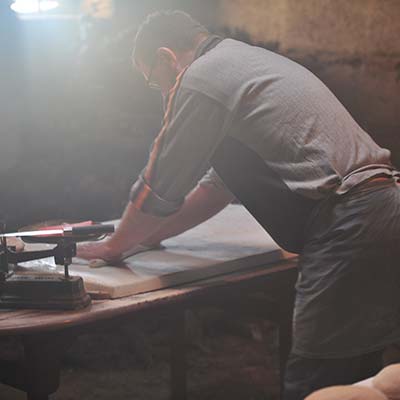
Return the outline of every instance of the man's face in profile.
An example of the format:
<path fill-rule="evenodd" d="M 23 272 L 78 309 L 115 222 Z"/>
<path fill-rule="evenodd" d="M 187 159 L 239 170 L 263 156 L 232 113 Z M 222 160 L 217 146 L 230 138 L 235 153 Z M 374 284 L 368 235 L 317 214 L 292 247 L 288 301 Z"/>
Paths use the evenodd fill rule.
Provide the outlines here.
<path fill-rule="evenodd" d="M 139 60 L 137 64 L 137 67 L 142 74 L 149 88 L 160 91 L 165 99 L 175 84 L 177 76 L 182 69 L 179 64 L 178 57 L 174 51 L 165 47 L 157 49 L 157 50 L 151 63 L 147 65 L 143 61 Z"/>

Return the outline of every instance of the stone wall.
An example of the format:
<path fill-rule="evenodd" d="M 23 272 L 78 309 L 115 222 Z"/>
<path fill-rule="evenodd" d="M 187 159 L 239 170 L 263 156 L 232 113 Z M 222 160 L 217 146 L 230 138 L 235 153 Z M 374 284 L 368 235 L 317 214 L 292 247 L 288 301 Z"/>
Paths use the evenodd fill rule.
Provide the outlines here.
<path fill-rule="evenodd" d="M 229 33 L 239 37 L 248 37 L 249 40 L 288 56 L 306 66 L 319 76 L 346 106 L 355 118 L 375 139 L 378 143 L 391 149 L 395 163 L 400 166 L 400 1 L 395 0 L 228 0 L 221 0 L 220 24 Z"/>

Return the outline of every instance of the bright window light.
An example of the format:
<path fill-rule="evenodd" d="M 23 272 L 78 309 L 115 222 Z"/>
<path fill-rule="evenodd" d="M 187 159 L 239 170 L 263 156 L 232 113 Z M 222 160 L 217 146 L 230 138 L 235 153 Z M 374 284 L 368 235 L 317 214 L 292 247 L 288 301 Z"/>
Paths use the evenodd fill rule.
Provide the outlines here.
<path fill-rule="evenodd" d="M 52 10 L 58 7 L 59 5 L 58 1 L 48 0 L 15 0 L 11 7 L 15 12 L 25 14 L 30 14 L 44 12 Z"/>

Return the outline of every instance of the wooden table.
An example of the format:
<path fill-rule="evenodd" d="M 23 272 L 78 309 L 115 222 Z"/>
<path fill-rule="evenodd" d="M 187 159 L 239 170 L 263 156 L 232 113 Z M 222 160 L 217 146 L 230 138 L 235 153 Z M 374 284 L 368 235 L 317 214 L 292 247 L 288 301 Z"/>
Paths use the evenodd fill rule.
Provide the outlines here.
<path fill-rule="evenodd" d="M 169 316 L 171 331 L 171 399 L 182 400 L 186 398 L 186 378 L 184 333 L 186 309 L 206 305 L 219 305 L 238 308 L 249 306 L 254 312 L 254 307 L 246 303 L 246 294 L 261 290 L 270 294 L 270 301 L 261 312 L 265 316 L 279 325 L 281 364 L 285 361 L 290 346 L 291 326 L 291 313 L 294 295 L 294 283 L 297 277 L 296 260 L 288 260 L 265 266 L 260 266 L 186 285 L 113 300 L 97 300 L 84 310 L 67 312 L 27 310 L 0 310 L 0 336 L 19 338 L 25 351 L 20 361 L 0 361 L 0 381 L 4 383 L 25 391 L 29 400 L 43 400 L 56 391 L 59 385 L 62 356 L 72 340 L 80 334 L 88 332 L 101 325 L 142 316 L 151 317 L 164 312 Z"/>

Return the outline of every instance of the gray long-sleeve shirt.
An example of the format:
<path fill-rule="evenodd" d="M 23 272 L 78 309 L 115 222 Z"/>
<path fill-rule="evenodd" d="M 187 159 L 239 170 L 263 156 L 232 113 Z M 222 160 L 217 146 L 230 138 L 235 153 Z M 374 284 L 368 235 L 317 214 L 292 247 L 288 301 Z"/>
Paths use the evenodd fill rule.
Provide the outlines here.
<path fill-rule="evenodd" d="M 393 170 L 390 161 L 390 152 L 380 147 L 363 130 L 326 86 L 307 69 L 286 58 L 266 50 L 226 38 L 213 48 L 197 58 L 179 78 L 176 87 L 171 91 L 170 106 L 166 114 L 163 128 L 153 148 L 148 166 L 131 190 L 131 199 L 138 208 L 153 215 L 166 216 L 177 211 L 188 193 L 207 169 L 212 155 L 226 136 L 233 137 L 259 155 L 265 163 L 290 190 L 309 199 L 322 199 L 333 193 L 342 194 L 366 179 L 382 173 L 390 175 Z"/>

